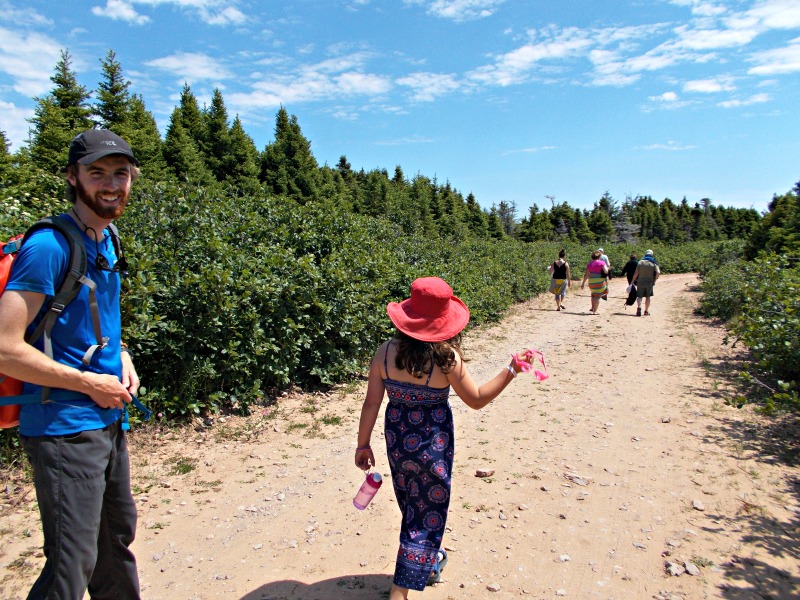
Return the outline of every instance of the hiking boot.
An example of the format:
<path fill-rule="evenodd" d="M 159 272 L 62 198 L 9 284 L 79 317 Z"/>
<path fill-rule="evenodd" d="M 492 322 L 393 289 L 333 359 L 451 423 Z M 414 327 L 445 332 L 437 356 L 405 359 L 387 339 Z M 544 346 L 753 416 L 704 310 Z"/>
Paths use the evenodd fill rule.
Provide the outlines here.
<path fill-rule="evenodd" d="M 642 312 L 641 307 L 638 307 L 637 310 L 636 315 L 637 317 L 642 316 Z"/>

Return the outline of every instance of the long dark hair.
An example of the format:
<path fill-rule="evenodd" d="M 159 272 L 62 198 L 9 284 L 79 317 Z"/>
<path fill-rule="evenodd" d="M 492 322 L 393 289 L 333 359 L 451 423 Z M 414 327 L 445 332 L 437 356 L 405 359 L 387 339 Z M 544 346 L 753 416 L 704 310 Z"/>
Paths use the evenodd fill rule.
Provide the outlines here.
<path fill-rule="evenodd" d="M 448 340 L 441 342 L 426 342 L 415 339 L 398 330 L 395 334 L 395 338 L 398 342 L 398 347 L 395 359 L 395 367 L 401 370 L 405 370 L 414 377 L 421 378 L 431 372 L 434 363 L 446 374 L 450 372 L 456 361 L 456 354 L 463 358 L 461 347 L 462 338 L 460 333 Z"/>

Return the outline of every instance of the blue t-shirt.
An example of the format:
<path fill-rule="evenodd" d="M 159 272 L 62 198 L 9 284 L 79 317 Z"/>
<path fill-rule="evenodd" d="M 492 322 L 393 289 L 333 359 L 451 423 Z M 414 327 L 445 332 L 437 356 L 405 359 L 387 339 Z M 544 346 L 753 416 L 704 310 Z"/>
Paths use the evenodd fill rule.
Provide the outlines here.
<path fill-rule="evenodd" d="M 103 233 L 104 238 L 97 242 L 83 232 L 83 239 L 87 253 L 88 277 L 97 284 L 96 292 L 102 335 L 110 337 L 107 346 L 95 352 L 89 365 L 83 365 L 81 361 L 87 349 L 97 343 L 89 303 L 89 288 L 84 285 L 75 299 L 70 302 L 58 318 L 51 333 L 54 360 L 81 370 L 114 375 L 121 379 L 120 339 L 121 331 L 120 304 L 120 274 L 95 269 L 95 262 L 98 250 L 104 255 L 110 265 L 114 265 L 117 259 L 110 234 L 107 228 Z M 25 436 L 64 435 L 102 428 L 119 420 L 123 415 L 123 410 L 103 408 L 94 403 L 89 396 L 68 390 L 51 388 L 50 402 L 28 404 L 21 407 L 19 431 Z M 69 245 L 62 235 L 48 228 L 35 231 L 25 242 L 14 261 L 6 290 L 26 291 L 44 294 L 46 298 L 41 310 L 28 329 L 28 333 L 32 332 L 41 320 L 68 268 L 69 256 Z M 41 387 L 25 383 L 23 394 L 41 393 Z M 43 351 L 43 336 L 34 345 Z"/>

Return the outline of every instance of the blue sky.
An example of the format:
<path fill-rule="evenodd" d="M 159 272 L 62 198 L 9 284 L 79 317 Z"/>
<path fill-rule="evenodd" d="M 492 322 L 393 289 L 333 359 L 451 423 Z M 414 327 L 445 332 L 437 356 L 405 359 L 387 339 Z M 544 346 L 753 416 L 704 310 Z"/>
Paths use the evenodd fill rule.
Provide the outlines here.
<path fill-rule="evenodd" d="M 34 99 L 52 89 L 51 77 L 61 49 L 69 49 L 80 83 L 93 90 L 100 80 L 100 59 L 113 48 L 134 93 L 141 93 L 163 132 L 185 81 L 202 103 L 209 103 L 214 87 L 221 89 L 231 119 L 237 113 L 260 150 L 273 139 L 275 115 L 281 105 L 296 116 L 318 162 L 334 166 L 344 154 L 354 169 L 402 168 L 408 179 L 420 173 L 474 196 L 486 208 L 503 201 L 514 202 L 521 218 L 533 203 L 546 208 L 551 198 L 588 209 L 607 191 L 620 202 L 630 195 L 695 202 L 708 196 L 715 205 L 764 209 L 774 193 L 786 193 L 800 177 L 800 0 L 283 0 L 84 0 L 76 3 L 47 0 L 0 0 L 0 124 L 15 149 L 25 142 Z"/>

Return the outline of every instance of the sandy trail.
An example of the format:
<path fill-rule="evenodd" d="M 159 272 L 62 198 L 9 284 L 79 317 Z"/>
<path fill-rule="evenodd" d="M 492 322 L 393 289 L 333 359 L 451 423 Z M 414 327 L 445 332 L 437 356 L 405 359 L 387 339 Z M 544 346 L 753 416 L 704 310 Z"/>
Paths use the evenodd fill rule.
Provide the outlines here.
<path fill-rule="evenodd" d="M 729 395 L 727 369 L 739 357 L 721 342 L 725 332 L 693 314 L 699 296 L 695 274 L 663 276 L 658 283 L 650 317 L 635 318 L 633 308 L 623 309 L 624 281 L 612 279 L 611 296 L 596 316 L 588 314 L 589 295 L 573 285 L 562 313 L 556 312 L 550 294 L 516 306 L 501 324 L 469 333 L 466 346 L 471 374 L 481 383 L 505 366 L 511 352 L 534 345 L 545 352 L 552 377 L 543 383 L 522 375 L 485 409 L 476 413 L 452 396 L 456 428 L 456 451 L 451 508 L 444 544 L 451 555 L 441 582 L 423 592 L 428 600 L 472 598 L 725 599 L 800 598 L 800 513 L 796 470 L 777 460 L 767 438 L 774 432 L 748 409 L 738 410 L 723 403 Z M 321 396 L 288 395 L 250 419 L 222 418 L 207 428 L 133 434 L 132 459 L 140 520 L 136 549 L 144 599 L 386 599 L 394 566 L 400 517 L 388 481 L 365 512 L 356 511 L 350 502 L 363 477 L 352 463 L 363 387 L 357 386 Z M 36 509 L 30 492 L 26 501 L 2 514 L 0 597 L 21 599 L 42 562 Z M 666 565 L 696 564 L 697 574 L 668 575 Z M 389 477 L 385 453 L 376 452 L 379 470 Z M 382 436 L 382 413 L 372 439 L 377 450 Z M 476 478 L 476 469 L 495 469 L 492 478 Z"/>

